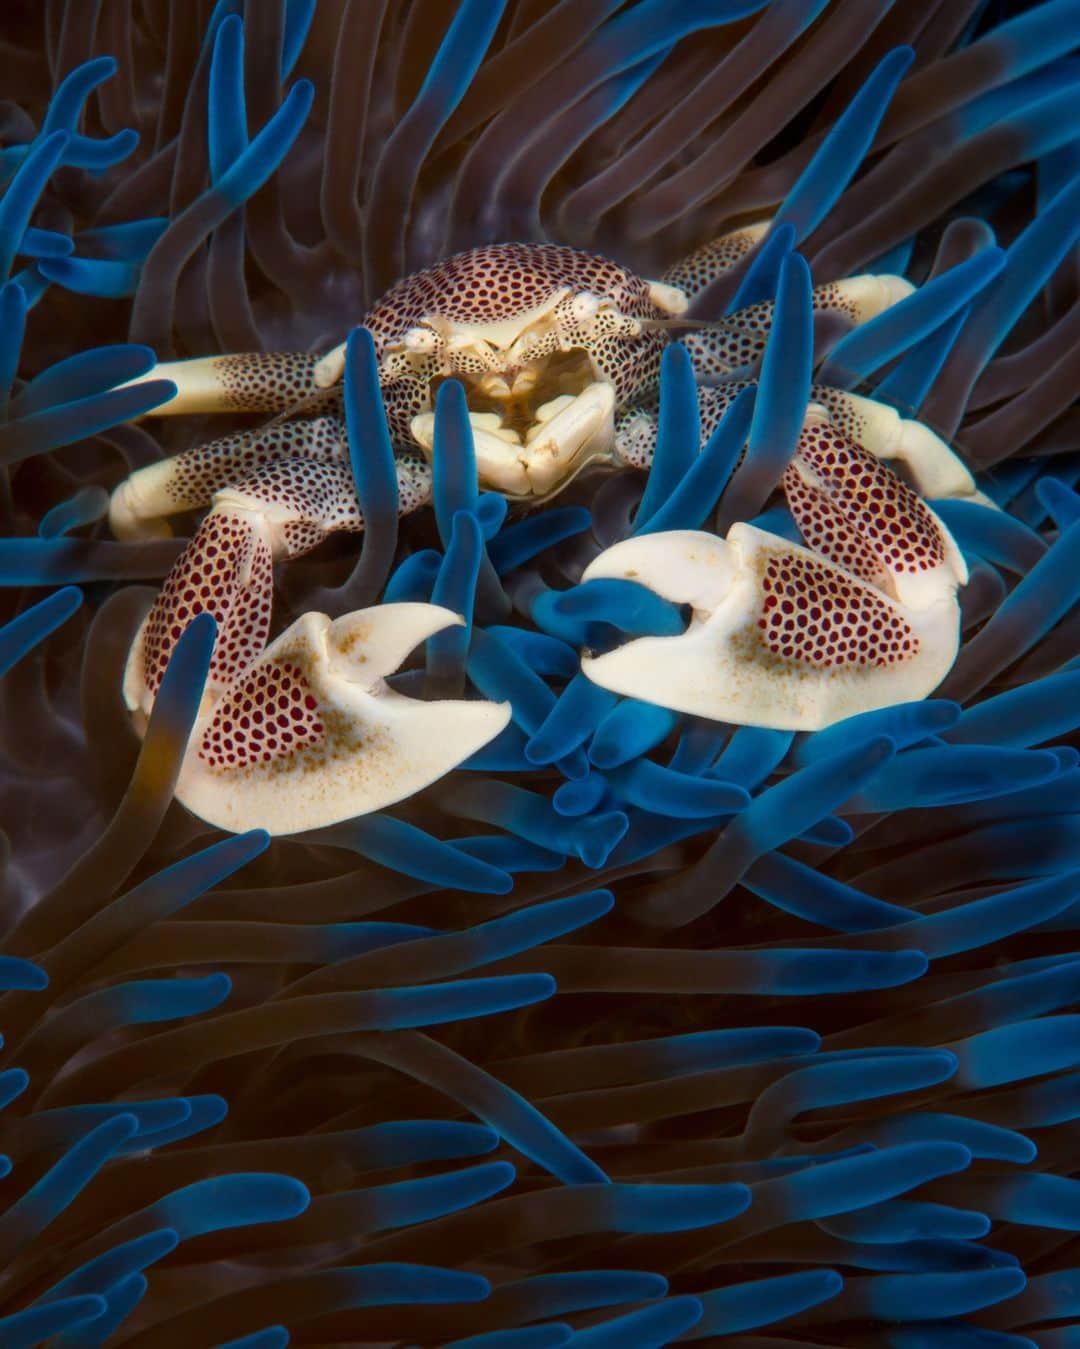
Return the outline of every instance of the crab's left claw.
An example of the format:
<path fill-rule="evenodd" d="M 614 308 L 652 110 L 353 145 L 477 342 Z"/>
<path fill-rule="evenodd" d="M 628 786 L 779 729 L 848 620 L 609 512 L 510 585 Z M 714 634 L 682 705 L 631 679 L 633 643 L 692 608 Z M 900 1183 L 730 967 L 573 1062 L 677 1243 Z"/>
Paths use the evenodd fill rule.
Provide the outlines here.
<path fill-rule="evenodd" d="M 510 705 L 481 701 L 418 701 L 396 692 L 384 681 L 415 645 L 462 619 L 438 605 L 393 603 L 331 619 L 320 613 L 307 613 L 276 639 L 196 722 L 177 784 L 176 797 L 198 817 L 231 832 L 260 827 L 275 835 L 308 830 L 381 809 L 414 794 L 451 771 L 497 735 L 509 721 Z"/>
<path fill-rule="evenodd" d="M 943 574 L 940 591 L 917 609 L 903 605 L 855 575 L 811 551 L 746 524 L 733 525 L 726 539 L 695 531 L 674 531 L 625 540 L 597 556 L 581 579 L 629 578 L 694 611 L 686 632 L 676 637 L 642 637 L 604 655 L 583 658 L 582 669 L 590 680 L 617 693 L 705 718 L 780 729 L 814 730 L 857 713 L 926 696 L 951 668 L 958 646 L 959 620 L 955 576 Z"/>

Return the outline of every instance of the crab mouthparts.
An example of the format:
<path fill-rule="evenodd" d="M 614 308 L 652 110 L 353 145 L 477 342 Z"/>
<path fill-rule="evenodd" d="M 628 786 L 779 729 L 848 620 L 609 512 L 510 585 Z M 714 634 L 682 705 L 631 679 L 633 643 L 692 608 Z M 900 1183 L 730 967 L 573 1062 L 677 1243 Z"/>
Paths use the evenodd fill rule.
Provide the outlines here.
<path fill-rule="evenodd" d="M 483 482 L 511 497 L 542 498 L 559 490 L 589 462 L 610 452 L 614 436 L 614 388 L 600 376 L 587 352 L 574 349 L 492 372 L 458 375 L 464 385 L 474 439 L 478 471 Z M 412 418 L 412 435 L 430 458 L 434 442 L 434 414 L 429 411 Z M 439 381 L 432 381 L 432 398 Z"/>

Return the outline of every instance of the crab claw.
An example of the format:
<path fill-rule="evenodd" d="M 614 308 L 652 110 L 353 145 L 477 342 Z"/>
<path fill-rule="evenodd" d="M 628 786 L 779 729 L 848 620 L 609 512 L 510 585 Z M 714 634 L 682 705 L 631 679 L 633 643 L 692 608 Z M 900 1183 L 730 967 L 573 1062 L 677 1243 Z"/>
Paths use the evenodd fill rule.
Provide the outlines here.
<path fill-rule="evenodd" d="M 724 539 L 696 531 L 674 531 L 625 540 L 602 553 L 586 568 L 582 579 L 629 578 L 694 611 L 687 631 L 676 637 L 643 637 L 602 656 L 582 658 L 582 670 L 590 680 L 612 691 L 681 712 L 734 723 L 794 730 L 815 730 L 856 713 L 927 696 L 953 664 L 958 644 L 959 614 L 953 577 L 944 578 L 940 592 L 917 609 L 898 603 L 873 586 L 809 550 L 745 524 L 737 524 Z"/>
<path fill-rule="evenodd" d="M 332 621 L 325 614 L 307 613 L 279 636 L 196 722 L 178 781 L 176 797 L 198 817 L 234 833 L 257 827 L 276 835 L 309 830 L 383 808 L 414 794 L 446 774 L 495 737 L 509 722 L 510 705 L 481 701 L 418 701 L 394 691 L 384 681 L 414 646 L 433 634 L 464 620 L 445 608 L 419 603 L 396 603 L 354 612 Z"/>

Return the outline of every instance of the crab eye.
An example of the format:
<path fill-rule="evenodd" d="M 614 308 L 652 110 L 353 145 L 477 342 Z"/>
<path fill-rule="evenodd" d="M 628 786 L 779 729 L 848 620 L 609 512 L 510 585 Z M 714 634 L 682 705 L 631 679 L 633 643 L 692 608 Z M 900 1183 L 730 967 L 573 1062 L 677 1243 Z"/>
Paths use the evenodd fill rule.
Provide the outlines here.
<path fill-rule="evenodd" d="M 583 291 L 575 295 L 571 303 L 571 311 L 576 321 L 586 323 L 592 320 L 599 311 L 603 303 L 600 297 L 591 292 Z"/>
<path fill-rule="evenodd" d="M 407 351 L 418 354 L 429 354 L 435 351 L 438 339 L 437 335 L 431 329 L 418 327 L 407 330 L 402 342 Z"/>

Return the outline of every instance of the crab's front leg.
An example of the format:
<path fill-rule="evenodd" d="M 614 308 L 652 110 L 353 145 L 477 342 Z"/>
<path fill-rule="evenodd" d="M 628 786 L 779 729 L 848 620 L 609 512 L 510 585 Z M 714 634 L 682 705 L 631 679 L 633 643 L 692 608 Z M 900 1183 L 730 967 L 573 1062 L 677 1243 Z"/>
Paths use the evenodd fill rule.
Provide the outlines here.
<path fill-rule="evenodd" d="M 321 827 L 381 809 L 418 792 L 459 765 L 505 729 L 511 706 L 484 701 L 418 701 L 396 692 L 385 680 L 421 640 L 463 621 L 460 616 L 432 604 L 397 603 L 356 611 L 333 620 L 321 613 L 305 613 L 238 675 L 195 723 L 177 783 L 176 796 L 193 813 L 225 830 L 265 829 L 275 835 Z"/>
<path fill-rule="evenodd" d="M 176 385 L 176 393 L 169 401 L 154 407 L 154 417 L 208 413 L 286 412 L 318 396 L 329 384 L 319 381 L 324 358 L 303 352 L 229 354 L 159 363 L 144 375 L 121 387 L 130 387 L 153 380 L 168 379 Z"/>
<path fill-rule="evenodd" d="M 124 688 L 129 707 L 143 718 L 150 710 L 171 652 L 186 624 L 203 611 L 211 614 L 219 627 L 205 695 L 210 703 L 263 649 L 269 634 L 274 562 L 304 555 L 336 531 L 360 532 L 364 526 L 348 460 L 342 456 L 273 458 L 247 474 L 229 475 L 230 461 L 218 461 L 216 443 L 145 470 L 164 497 L 173 478 L 201 483 L 199 491 L 189 488 L 189 498 L 212 494 L 212 507 L 170 572 L 133 645 L 127 665 Z M 396 460 L 400 509 L 411 510 L 429 497 L 431 481 L 429 466 L 416 455 Z M 228 484 L 214 489 L 215 479 L 232 477 Z M 186 506 L 206 504 L 203 500 L 188 499 Z M 153 477 L 158 469 L 167 471 L 159 482 Z M 138 480 L 138 473 L 117 491 Z"/>
<path fill-rule="evenodd" d="M 585 674 L 618 693 L 719 720 L 809 731 L 858 712 L 926 696 L 942 679 L 954 661 L 960 632 L 956 589 L 967 581 L 966 566 L 946 527 L 923 500 L 866 447 L 848 437 L 820 405 L 812 404 L 782 485 L 807 549 L 745 524 L 734 525 L 725 539 L 699 531 L 674 531 L 623 541 L 596 558 L 582 578 L 630 577 L 694 612 L 686 633 L 674 638 L 642 638 L 610 653 L 582 661 Z M 735 389 L 699 391 L 706 431 L 734 396 Z M 963 487 L 965 470 L 939 440 L 937 480 L 953 477 Z M 649 417 L 637 416 L 635 452 L 640 454 Z M 891 425 L 883 414 L 875 424 Z"/>

